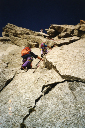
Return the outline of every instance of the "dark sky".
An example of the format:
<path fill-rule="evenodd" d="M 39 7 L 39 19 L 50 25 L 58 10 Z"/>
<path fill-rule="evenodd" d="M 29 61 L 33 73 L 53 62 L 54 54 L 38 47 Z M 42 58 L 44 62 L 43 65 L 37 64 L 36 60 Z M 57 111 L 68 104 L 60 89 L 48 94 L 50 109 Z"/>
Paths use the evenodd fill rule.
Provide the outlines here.
<path fill-rule="evenodd" d="M 82 19 L 85 20 L 85 0 L 0 0 L 0 38 L 2 35 L 2 28 L 5 27 L 6 24 L 9 23 L 16 25 L 20 27 L 26 28 L 35 31 L 40 31 L 40 29 L 43 29 L 46 34 L 45 28 L 49 28 L 50 24 L 57 24 L 61 25 L 62 24 L 75 25 L 79 23 L 81 18 Z"/>

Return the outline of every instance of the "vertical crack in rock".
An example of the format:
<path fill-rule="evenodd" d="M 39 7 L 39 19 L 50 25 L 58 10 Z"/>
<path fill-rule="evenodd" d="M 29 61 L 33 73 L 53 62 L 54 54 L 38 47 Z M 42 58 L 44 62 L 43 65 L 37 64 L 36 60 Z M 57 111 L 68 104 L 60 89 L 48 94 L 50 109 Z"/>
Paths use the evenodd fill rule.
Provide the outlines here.
<path fill-rule="evenodd" d="M 29 113 L 23 118 L 23 122 L 20 124 L 20 128 L 24 128 L 22 127 L 25 126 L 24 121 L 29 117 L 32 112 L 37 111 L 35 110 L 36 104 L 36 103 L 40 100 L 43 95 L 40 95 L 36 100 L 35 98 L 35 103 L 34 107 L 30 106 Z"/>
<path fill-rule="evenodd" d="M 24 121 L 29 117 L 32 112 L 36 111 L 35 108 L 38 101 L 39 103 L 39 101 L 43 96 L 47 94 L 57 85 L 61 83 L 68 82 L 75 82 L 73 81 L 85 83 L 85 80 L 80 79 L 82 78 L 73 77 L 75 76 L 65 75 L 61 75 L 60 73 L 52 63 L 50 63 L 50 69 L 53 68 L 64 80 L 60 82 L 56 82 L 45 85 L 42 86 L 42 91 L 41 89 L 42 94 L 36 99 L 35 98 L 35 103 L 34 107 L 31 106 L 30 110 L 29 108 L 29 113 L 23 118 L 23 122 L 19 125 L 23 124 L 21 125 L 24 125 L 25 128 L 25 126 Z M 76 89 L 74 87 L 73 89 L 70 85 L 69 87 L 70 91 L 71 91 L 73 96 L 74 96 L 74 100 L 77 101 L 77 99 L 73 91 Z M 75 106 L 76 108 L 76 103 Z M 47 68 L 48 68 L 48 67 L 47 66 Z M 45 90 L 45 88 L 46 88 L 46 89 Z M 22 128 L 22 127 L 21 126 L 21 128 Z"/>
<path fill-rule="evenodd" d="M 5 84 L 4 86 L 0 91 L 1 92 L 10 82 L 11 84 L 11 82 L 14 78 L 16 74 L 16 71 L 12 78 L 8 79 Z"/>
<path fill-rule="evenodd" d="M 37 101 L 38 103 L 41 98 L 41 96 L 42 98 L 44 94 L 45 95 L 49 93 L 55 86 L 61 83 L 68 82 L 75 82 L 73 81 L 85 83 L 85 80 L 80 79 L 82 78 L 73 77 L 75 76 L 65 75 L 61 75 L 60 73 L 52 63 L 50 63 L 50 65 L 49 69 L 53 68 L 64 80 L 60 82 L 56 82 L 45 85 L 42 86 L 42 91 L 41 89 L 42 94 L 36 99 L 35 98 L 35 103 L 34 107 L 31 106 L 30 110 L 29 108 L 29 113 L 23 118 L 23 122 L 19 125 L 23 124 L 21 125 L 24 125 L 25 128 L 25 126 L 24 121 L 29 117 L 32 112 L 36 111 L 35 108 L 37 103 Z M 73 91 L 76 89 L 74 88 L 69 87 L 70 91 L 71 91 L 73 96 L 74 96 L 75 101 L 77 101 L 77 99 Z M 75 106 L 76 108 L 76 103 Z M 47 63 L 47 65 L 48 65 L 48 64 Z M 47 67 L 48 69 L 48 66 Z M 46 88 L 46 89 L 45 90 L 45 88 Z M 21 128 L 22 128 L 22 127 L 21 126 Z"/>
<path fill-rule="evenodd" d="M 39 100 L 40 100 L 43 95 L 40 95 L 35 101 L 35 106 L 36 104 Z"/>
<path fill-rule="evenodd" d="M 23 122 L 21 123 L 25 123 L 24 122 L 27 118 L 32 112 L 36 111 L 35 108 L 36 107 L 35 104 L 33 108 L 32 106 L 29 110 L 29 113 L 23 118 Z"/>
<path fill-rule="evenodd" d="M 42 86 L 42 90 L 41 91 L 43 94 L 42 94 L 37 99 L 35 99 L 35 105 L 32 107 L 31 105 L 29 110 L 29 113 L 23 118 L 23 122 L 20 124 L 20 128 L 26 128 L 26 125 L 24 124 L 24 122 L 30 115 L 32 112 L 36 111 L 35 107 L 36 107 L 36 104 L 41 98 L 43 96 L 43 94 L 45 95 L 49 93 L 49 91 L 51 91 L 57 85 L 61 83 L 65 83 L 65 82 L 74 82 L 75 81 L 75 82 L 81 82 L 77 80 L 64 80 L 60 82 L 55 82 L 50 84 L 44 85 Z M 73 92 L 75 90 L 75 88 L 73 88 L 73 87 L 69 86 L 70 91 L 72 92 L 73 95 L 75 100 L 77 100 L 76 96 L 75 95 Z M 76 104 L 75 107 L 76 107 Z M 84 82 L 85 83 L 85 82 Z M 46 88 L 46 89 L 45 88 Z M 44 89 L 45 89 L 45 90 Z"/>

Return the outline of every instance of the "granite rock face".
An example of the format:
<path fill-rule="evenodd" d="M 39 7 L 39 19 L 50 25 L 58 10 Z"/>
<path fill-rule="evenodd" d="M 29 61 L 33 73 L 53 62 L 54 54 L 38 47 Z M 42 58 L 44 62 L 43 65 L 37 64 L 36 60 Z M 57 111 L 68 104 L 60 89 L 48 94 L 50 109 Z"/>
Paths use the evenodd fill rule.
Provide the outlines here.
<path fill-rule="evenodd" d="M 14 24 L 7 24 L 3 29 L 3 34 L 2 32 L 3 37 L 0 38 L 0 96 L 0 128 L 21 128 L 25 127 L 34 128 L 43 128 L 47 127 L 52 128 L 85 128 L 85 41 L 84 34 L 85 32 L 84 27 L 85 23 L 80 23 L 77 25 L 52 25 L 46 30 L 47 34 L 39 32 L 35 32 L 31 30 L 13 25 Z M 33 52 L 41 57 L 41 52 L 39 48 L 42 42 L 46 42 L 47 45 L 52 46 L 52 50 L 48 49 L 48 54 L 44 56 L 44 60 L 39 63 L 36 70 L 36 65 L 39 61 L 37 58 L 33 60 L 32 64 L 32 68 L 27 71 L 21 70 L 20 68 L 22 64 L 21 51 L 25 46 L 30 46 L 32 51 Z M 68 34 L 68 36 L 65 36 L 65 33 Z"/>
<path fill-rule="evenodd" d="M 75 36 L 78 36 L 78 37 L 85 37 L 85 23 L 82 24 L 80 23 L 76 25 L 56 25 L 56 24 L 53 24 L 49 27 L 49 29 L 45 29 L 47 32 L 48 35 L 52 38 L 54 38 L 57 35 L 59 38 L 62 38 L 62 37 L 71 37 L 75 35 Z M 52 34 L 49 33 L 51 32 Z M 52 32 L 51 31 L 52 31 Z"/>
<path fill-rule="evenodd" d="M 56 47 L 52 49 L 53 50 L 49 52 L 46 57 L 46 67 L 50 68 L 49 69 L 53 67 L 54 67 L 57 72 L 65 79 L 68 79 L 69 81 L 69 77 L 70 78 L 74 80 L 79 80 L 83 82 L 85 82 L 85 39 L 81 39 L 77 41 L 68 45 L 65 45 L 60 47 Z M 49 67 L 49 62 L 52 65 L 50 66 Z"/>
<path fill-rule="evenodd" d="M 3 29 L 2 35 L 4 40 L 4 38 L 8 38 L 12 41 L 10 43 L 20 46 L 27 46 L 27 45 L 31 47 L 39 47 L 39 43 L 40 44 L 46 39 L 43 37 L 47 37 L 48 35 L 44 33 L 40 32 L 36 32 L 25 28 L 19 27 L 15 25 L 8 23 Z"/>

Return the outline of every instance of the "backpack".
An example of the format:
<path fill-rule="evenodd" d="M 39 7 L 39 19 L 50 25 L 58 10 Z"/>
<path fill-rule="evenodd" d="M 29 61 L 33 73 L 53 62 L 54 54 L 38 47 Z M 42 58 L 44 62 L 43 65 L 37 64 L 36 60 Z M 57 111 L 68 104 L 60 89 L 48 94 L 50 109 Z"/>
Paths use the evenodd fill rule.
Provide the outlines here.
<path fill-rule="evenodd" d="M 30 54 L 31 50 L 29 47 L 25 47 L 21 52 L 21 56 L 23 56 L 27 54 Z"/>

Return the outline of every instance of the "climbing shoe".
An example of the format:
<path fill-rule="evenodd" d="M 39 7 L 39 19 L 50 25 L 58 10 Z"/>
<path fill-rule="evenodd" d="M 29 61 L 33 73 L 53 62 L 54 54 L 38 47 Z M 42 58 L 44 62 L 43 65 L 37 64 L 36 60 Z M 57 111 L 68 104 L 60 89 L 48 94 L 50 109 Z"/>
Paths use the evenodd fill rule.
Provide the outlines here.
<path fill-rule="evenodd" d="M 25 68 L 21 66 L 21 70 L 24 70 Z"/>

